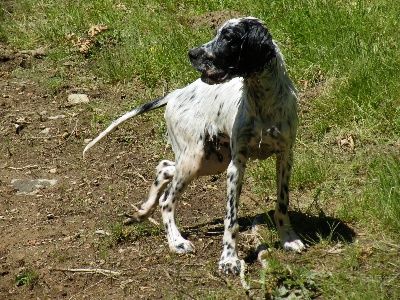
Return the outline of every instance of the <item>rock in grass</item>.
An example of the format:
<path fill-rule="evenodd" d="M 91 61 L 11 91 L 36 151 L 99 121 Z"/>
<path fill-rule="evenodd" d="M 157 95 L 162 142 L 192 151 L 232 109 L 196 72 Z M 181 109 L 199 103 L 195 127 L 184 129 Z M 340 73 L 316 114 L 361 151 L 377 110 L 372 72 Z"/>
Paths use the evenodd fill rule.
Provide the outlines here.
<path fill-rule="evenodd" d="M 50 187 L 56 184 L 58 180 L 52 179 L 35 179 L 31 180 L 17 179 L 13 179 L 11 182 L 13 186 L 17 189 L 17 195 L 34 195 L 38 193 L 39 189 L 46 187 Z"/>
<path fill-rule="evenodd" d="M 68 95 L 68 105 L 70 105 L 72 106 L 84 103 L 89 103 L 89 99 L 87 95 L 85 94 L 72 94 Z"/>

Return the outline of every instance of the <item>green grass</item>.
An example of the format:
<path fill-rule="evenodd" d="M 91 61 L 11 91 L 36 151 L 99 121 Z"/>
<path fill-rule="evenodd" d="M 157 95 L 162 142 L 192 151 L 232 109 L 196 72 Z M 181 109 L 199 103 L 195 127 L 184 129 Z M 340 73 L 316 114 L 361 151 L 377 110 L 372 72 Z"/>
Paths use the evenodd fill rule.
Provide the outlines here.
<path fill-rule="evenodd" d="M 400 161 L 399 157 L 381 154 L 380 156 L 374 157 L 369 166 L 368 182 L 362 196 L 361 206 L 359 207 L 360 213 L 366 216 L 366 221 L 374 220 L 374 225 L 385 231 L 390 231 L 394 234 L 398 234 L 400 230 Z"/>
<path fill-rule="evenodd" d="M 35 70 L 15 70 L 18 74 L 38 72 L 45 75 L 37 77 L 56 93 L 65 84 L 71 81 L 87 86 L 94 84 L 91 78 L 95 77 L 102 82 L 130 86 L 139 86 L 146 96 L 139 99 L 126 99 L 126 107 L 133 107 L 137 104 L 187 84 L 199 76 L 188 64 L 187 53 L 189 49 L 210 39 L 214 29 L 196 20 L 206 12 L 230 11 L 243 16 L 252 15 L 264 20 L 285 55 L 289 72 L 300 92 L 300 124 L 291 188 L 294 196 L 302 195 L 303 209 L 315 205 L 327 215 L 339 219 L 364 236 L 358 244 L 344 244 L 344 254 L 337 257 L 323 277 L 318 275 L 325 266 L 321 263 L 290 273 L 285 266 L 279 265 L 267 276 L 261 273 L 261 284 L 275 284 L 273 291 L 276 297 L 285 298 L 299 296 L 298 291 L 307 291 L 307 278 L 316 281 L 317 291 L 308 290 L 306 298 L 318 295 L 324 299 L 394 299 L 399 297 L 398 272 L 399 255 L 388 249 L 387 244 L 399 245 L 400 215 L 400 84 L 399 1 L 380 0 L 366 1 L 227 1 L 138 1 L 132 0 L 66 1 L 22 0 L 4 2 L 1 12 L 0 41 L 7 43 L 16 49 L 31 49 L 46 47 L 48 55 Z M 272 160 L 250 165 L 248 174 L 254 178 L 252 188 L 258 195 L 275 194 L 275 168 Z M 74 43 L 79 36 L 84 36 L 89 28 L 96 24 L 107 25 L 109 29 L 95 37 L 93 46 L 88 56 L 81 55 Z M 348 134 L 354 139 L 355 149 L 338 146 L 338 141 Z M 110 121 L 115 116 L 93 113 L 93 125 Z M 160 115 L 150 117 L 158 126 L 157 136 L 162 137 L 163 122 Z M 126 235 L 119 228 L 114 228 L 111 244 Z M 374 249 L 372 256 L 364 257 L 363 252 L 369 245 Z M 48 67 L 56 69 L 53 77 L 46 76 Z M 74 62 L 73 72 L 66 62 Z M 73 33 L 75 37 L 68 41 L 66 37 Z M 384 261 L 393 261 L 396 268 Z"/>
<path fill-rule="evenodd" d="M 35 271 L 27 269 L 28 270 L 25 270 L 21 273 L 15 276 L 15 285 L 19 287 L 22 286 L 27 286 L 31 288 L 33 288 L 36 283 L 38 282 L 39 278 L 39 276 Z"/>
<path fill-rule="evenodd" d="M 148 223 L 136 223 L 130 226 L 125 226 L 121 223 L 110 223 L 107 230 L 96 239 L 94 243 L 96 248 L 100 253 L 101 255 L 108 252 L 108 249 L 112 248 L 120 244 L 131 242 L 137 240 L 141 238 L 145 238 L 149 236 L 158 236 L 161 232 L 160 228 Z"/>

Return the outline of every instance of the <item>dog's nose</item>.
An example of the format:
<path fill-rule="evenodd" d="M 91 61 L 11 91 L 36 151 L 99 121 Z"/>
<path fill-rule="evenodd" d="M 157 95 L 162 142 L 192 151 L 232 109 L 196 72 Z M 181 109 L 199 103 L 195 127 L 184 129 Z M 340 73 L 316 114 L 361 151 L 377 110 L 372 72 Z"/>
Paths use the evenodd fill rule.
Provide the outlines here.
<path fill-rule="evenodd" d="M 197 60 L 202 51 L 202 49 L 200 48 L 195 48 L 193 49 L 188 52 L 189 58 L 193 61 Z"/>
<path fill-rule="evenodd" d="M 189 51 L 188 54 L 190 59 L 192 60 L 196 60 L 198 56 L 198 51 L 195 50 L 197 49 L 193 49 Z"/>

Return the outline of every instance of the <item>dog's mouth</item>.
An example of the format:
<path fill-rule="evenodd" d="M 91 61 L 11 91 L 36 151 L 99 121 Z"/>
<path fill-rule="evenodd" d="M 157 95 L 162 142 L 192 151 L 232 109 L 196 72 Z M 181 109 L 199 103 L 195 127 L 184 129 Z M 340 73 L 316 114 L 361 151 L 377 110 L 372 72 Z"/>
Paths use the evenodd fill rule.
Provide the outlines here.
<path fill-rule="evenodd" d="M 223 83 L 229 80 L 230 79 L 230 75 L 228 71 L 219 71 L 215 72 L 208 70 L 203 70 L 201 76 L 201 80 L 206 83 L 209 84 L 216 84 Z"/>

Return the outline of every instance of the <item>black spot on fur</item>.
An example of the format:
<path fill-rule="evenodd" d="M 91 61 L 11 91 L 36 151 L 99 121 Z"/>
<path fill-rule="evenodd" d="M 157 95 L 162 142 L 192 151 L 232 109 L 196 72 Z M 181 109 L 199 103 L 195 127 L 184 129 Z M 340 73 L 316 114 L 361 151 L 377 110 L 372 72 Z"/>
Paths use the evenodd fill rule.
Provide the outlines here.
<path fill-rule="evenodd" d="M 283 226 L 283 220 L 281 219 L 279 219 L 279 225 L 282 226 Z"/>
<path fill-rule="evenodd" d="M 233 228 L 236 224 L 237 221 L 236 218 L 233 218 L 229 221 L 231 221 L 229 227 L 229 228 Z"/>
<path fill-rule="evenodd" d="M 183 243 L 180 244 L 175 247 L 178 249 L 184 249 L 185 248 Z"/>
<path fill-rule="evenodd" d="M 284 185 L 283 188 L 286 194 L 288 194 L 289 190 L 289 189 L 288 185 Z"/>
<path fill-rule="evenodd" d="M 169 189 L 165 192 L 163 200 L 161 201 L 165 202 L 167 199 L 169 195 L 170 191 Z"/>
<path fill-rule="evenodd" d="M 223 106 L 223 104 L 222 102 L 219 106 L 219 110 L 218 111 L 217 116 L 220 116 Z"/>
<path fill-rule="evenodd" d="M 150 102 L 146 103 L 137 109 L 139 110 L 138 114 L 139 114 L 143 113 L 152 109 L 160 103 L 165 98 L 164 97 L 158 98 Z"/>
<path fill-rule="evenodd" d="M 279 210 L 281 213 L 286 214 L 287 212 L 287 205 L 283 203 L 280 202 L 279 205 Z"/>
<path fill-rule="evenodd" d="M 234 208 L 234 198 L 232 197 L 230 197 L 229 202 L 229 204 L 231 208 L 231 213 L 232 215 L 232 211 Z"/>
<path fill-rule="evenodd" d="M 234 174 L 232 173 L 233 174 L 229 174 L 228 177 L 230 182 L 232 182 L 234 178 Z"/>

